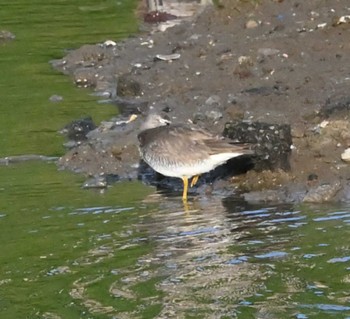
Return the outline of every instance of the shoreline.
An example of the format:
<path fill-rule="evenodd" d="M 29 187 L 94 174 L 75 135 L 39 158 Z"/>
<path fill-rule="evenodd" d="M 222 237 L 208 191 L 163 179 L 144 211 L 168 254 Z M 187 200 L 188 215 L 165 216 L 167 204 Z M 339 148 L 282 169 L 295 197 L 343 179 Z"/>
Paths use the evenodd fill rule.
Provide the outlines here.
<path fill-rule="evenodd" d="M 52 63 L 55 68 L 72 77 L 74 83 L 79 86 L 90 87 L 108 103 L 119 104 L 120 115 L 103 123 L 86 135 L 86 140 L 80 141 L 59 160 L 59 167 L 81 173 L 99 180 L 104 176 L 116 175 L 119 180 L 140 179 L 154 185 L 165 185 L 176 189 L 178 183 L 168 179 L 161 179 L 139 163 L 139 155 L 135 142 L 140 122 L 125 124 L 130 114 L 137 113 L 143 116 L 151 109 L 161 112 L 176 122 L 186 123 L 190 122 L 221 135 L 227 122 L 238 121 L 252 123 L 265 123 L 271 126 L 289 125 L 292 139 L 288 170 L 273 165 L 268 169 L 253 170 L 229 180 L 217 182 L 217 177 L 206 176 L 195 191 L 199 193 L 207 192 L 209 182 L 215 191 L 228 187 L 244 196 L 248 202 L 350 202 L 350 175 L 349 164 L 341 156 L 350 146 L 350 97 L 347 92 L 347 72 L 343 65 L 349 65 L 350 47 L 346 45 L 347 23 L 336 23 L 346 12 L 346 0 L 341 1 L 331 8 L 316 0 L 303 4 L 270 1 L 256 6 L 235 1 L 223 0 L 220 8 L 208 7 L 198 15 L 162 32 L 144 32 L 117 43 L 86 45 L 70 53 L 65 57 Z M 229 166 L 223 176 L 229 176 Z"/>

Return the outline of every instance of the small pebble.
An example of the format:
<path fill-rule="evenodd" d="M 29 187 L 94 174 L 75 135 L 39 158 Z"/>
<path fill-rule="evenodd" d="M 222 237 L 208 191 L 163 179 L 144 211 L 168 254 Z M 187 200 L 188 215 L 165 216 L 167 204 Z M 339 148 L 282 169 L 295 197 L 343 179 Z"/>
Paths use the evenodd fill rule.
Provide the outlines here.
<path fill-rule="evenodd" d="M 157 54 L 156 57 L 156 59 L 166 61 L 170 61 L 178 59 L 182 56 L 181 55 L 177 53 L 172 54 L 166 55 L 161 54 Z"/>
<path fill-rule="evenodd" d="M 240 56 L 238 59 L 239 64 L 242 65 L 253 65 L 253 61 L 251 57 L 249 56 Z"/>
<path fill-rule="evenodd" d="M 350 23 L 350 15 L 345 15 L 341 17 L 340 17 L 337 24 L 343 24 Z"/>
<path fill-rule="evenodd" d="M 327 23 L 321 23 L 317 25 L 317 27 L 318 29 L 322 29 L 326 27 L 327 25 Z"/>
<path fill-rule="evenodd" d="M 257 21 L 253 20 L 248 20 L 245 25 L 246 28 L 248 29 L 252 29 L 258 27 L 258 25 L 259 25 Z"/>
<path fill-rule="evenodd" d="M 116 42 L 115 42 L 111 40 L 107 40 L 102 44 L 106 47 L 111 47 L 116 46 Z"/>
<path fill-rule="evenodd" d="M 264 56 L 267 57 L 265 56 L 270 56 L 277 55 L 280 51 L 280 50 L 272 48 L 259 48 L 257 52 L 259 56 L 260 55 Z"/>
<path fill-rule="evenodd" d="M 345 162 L 350 163 L 350 148 L 347 148 L 341 155 L 341 159 Z"/>

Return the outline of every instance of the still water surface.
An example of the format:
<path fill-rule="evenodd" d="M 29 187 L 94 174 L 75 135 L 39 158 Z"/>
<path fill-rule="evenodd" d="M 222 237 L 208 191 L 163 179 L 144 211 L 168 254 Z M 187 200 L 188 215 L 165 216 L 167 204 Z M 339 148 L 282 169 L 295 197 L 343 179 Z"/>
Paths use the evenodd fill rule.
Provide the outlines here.
<path fill-rule="evenodd" d="M 0 318 L 241 318 L 345 318 L 350 318 L 350 247 L 349 242 L 350 206 L 252 206 L 233 198 L 201 197 L 191 200 L 186 213 L 179 196 L 159 194 L 137 182 L 118 184 L 102 193 L 80 189 L 85 178 L 68 172 L 58 171 L 54 163 L 39 163 L 34 162 L 0 167 Z M 0 91 L 1 95 L 0 138 L 0 156 L 35 153 L 53 156 L 63 154 L 63 138 L 56 132 L 71 119 L 91 114 L 96 122 L 114 115 L 116 111 L 112 106 L 98 105 L 88 91 L 74 88 L 70 81 L 50 68 L 48 60 L 61 57 L 65 50 L 84 44 L 124 37 L 136 31 L 136 22 L 132 17 L 135 1 L 83 1 L 43 0 L 29 1 L 2 1 L 0 13 L 0 29 L 7 29 L 16 34 L 16 40 L 0 46 Z M 64 99 L 61 103 L 48 102 L 52 94 L 62 95 Z"/>

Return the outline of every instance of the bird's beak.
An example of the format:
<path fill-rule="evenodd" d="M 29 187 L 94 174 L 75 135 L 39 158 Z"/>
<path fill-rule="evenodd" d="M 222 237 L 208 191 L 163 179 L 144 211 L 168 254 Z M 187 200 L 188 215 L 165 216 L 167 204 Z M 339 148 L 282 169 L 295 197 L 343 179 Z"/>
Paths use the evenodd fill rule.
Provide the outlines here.
<path fill-rule="evenodd" d="M 127 119 L 126 123 L 129 123 L 136 120 L 138 116 L 136 114 L 132 114 L 128 120 Z"/>

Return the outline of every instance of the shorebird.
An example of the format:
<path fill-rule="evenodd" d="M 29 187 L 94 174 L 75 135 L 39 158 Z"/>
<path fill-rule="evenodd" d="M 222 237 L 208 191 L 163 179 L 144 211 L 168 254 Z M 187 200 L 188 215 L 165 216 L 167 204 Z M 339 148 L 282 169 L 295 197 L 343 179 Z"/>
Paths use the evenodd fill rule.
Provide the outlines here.
<path fill-rule="evenodd" d="M 249 148 L 249 144 L 237 143 L 214 135 L 204 130 L 180 124 L 172 124 L 167 120 L 156 114 L 150 114 L 141 127 L 141 131 L 138 135 L 140 154 L 144 161 L 152 168 L 159 173 L 165 176 L 181 178 L 183 182 L 183 193 L 182 198 L 185 203 L 187 201 L 188 181 L 192 178 L 190 186 L 193 187 L 197 182 L 200 175 L 204 173 L 208 172 L 225 163 L 230 159 L 239 156 L 253 153 Z"/>

